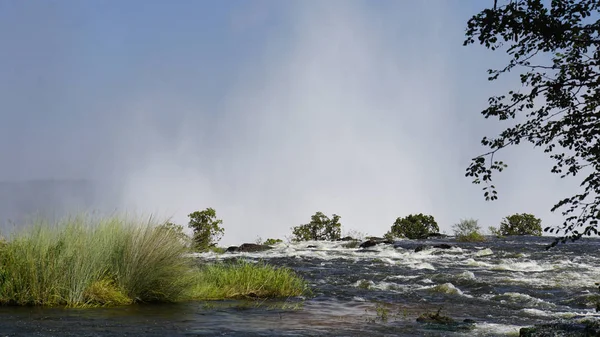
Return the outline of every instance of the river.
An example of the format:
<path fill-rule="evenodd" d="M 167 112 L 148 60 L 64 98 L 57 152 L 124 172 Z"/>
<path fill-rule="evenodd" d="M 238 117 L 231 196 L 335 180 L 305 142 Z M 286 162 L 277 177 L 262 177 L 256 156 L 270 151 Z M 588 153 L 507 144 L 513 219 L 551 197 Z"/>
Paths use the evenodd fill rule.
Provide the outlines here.
<path fill-rule="evenodd" d="M 273 264 L 291 267 L 309 281 L 314 294 L 308 298 L 255 302 L 230 301 L 220 302 L 194 302 L 160 305 L 136 305 L 127 307 L 90 309 L 0 308 L 0 336 L 400 336 L 488 336 L 517 335 L 521 327 L 576 316 L 596 317 L 594 300 L 599 292 L 594 283 L 600 280 L 600 239 L 584 239 L 545 251 L 545 246 L 553 239 L 545 237 L 510 237 L 503 239 L 493 238 L 484 243 L 458 243 L 451 238 L 422 241 L 399 240 L 395 245 L 379 245 L 368 249 L 344 248 L 345 242 L 308 242 L 276 245 L 273 250 L 260 253 L 197 254 L 199 263 L 238 257 L 256 261 L 263 260 Z M 416 318 L 423 312 L 434 312 L 441 308 L 441 314 L 461 322 L 465 319 L 473 320 L 468 324 L 459 324 L 450 328 L 417 322 Z M 433 245 L 441 243 L 453 245 L 451 249 L 432 248 L 414 252 L 418 245 Z"/>

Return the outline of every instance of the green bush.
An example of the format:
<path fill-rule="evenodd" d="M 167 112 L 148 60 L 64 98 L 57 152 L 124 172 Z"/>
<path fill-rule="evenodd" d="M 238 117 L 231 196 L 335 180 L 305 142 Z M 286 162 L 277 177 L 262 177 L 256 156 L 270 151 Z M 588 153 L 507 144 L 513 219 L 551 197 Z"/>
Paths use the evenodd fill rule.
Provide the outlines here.
<path fill-rule="evenodd" d="M 291 241 L 326 240 L 333 241 L 341 238 L 341 224 L 339 221 L 341 217 L 339 215 L 333 214 L 331 219 L 323 214 L 322 212 L 316 212 L 311 218 L 311 222 L 307 224 L 297 226 L 292 228 L 292 233 L 293 237 Z"/>
<path fill-rule="evenodd" d="M 281 239 L 277 239 L 269 238 L 263 242 L 263 245 L 275 245 L 283 242 Z"/>
<path fill-rule="evenodd" d="M 188 215 L 189 219 L 188 227 L 192 228 L 194 233 L 193 238 L 194 249 L 201 252 L 208 251 L 210 248 L 215 247 L 218 242 L 221 238 L 225 230 L 220 225 L 224 222 L 221 220 L 216 218 L 216 211 L 212 208 L 208 208 L 202 211 L 197 211 Z"/>
<path fill-rule="evenodd" d="M 524 213 L 520 214 L 515 214 L 507 217 L 502 220 L 499 231 L 501 235 L 505 236 L 514 235 L 530 235 L 541 236 L 542 232 L 541 219 L 537 218 L 531 214 Z"/>
<path fill-rule="evenodd" d="M 478 224 L 478 221 L 474 219 L 464 219 L 458 223 L 453 226 L 454 235 L 458 241 L 465 242 L 476 242 L 485 241 L 485 237 L 481 234 L 481 230 Z"/>
<path fill-rule="evenodd" d="M 397 218 L 390 230 L 385 235 L 386 238 L 391 238 L 402 237 L 410 239 L 423 239 L 432 234 L 439 233 L 439 227 L 433 216 L 421 214 L 411 215 L 404 218 Z"/>
<path fill-rule="evenodd" d="M 77 217 L 52 225 L 40 221 L 34 226 L 15 235 L 0 246 L 0 305 L 83 306 L 116 305 L 134 302 L 151 302 L 174 301 L 180 298 L 191 284 L 191 261 L 181 256 L 188 251 L 175 232 L 161 229 L 148 222 L 141 223 L 117 218 L 99 220 Z"/>

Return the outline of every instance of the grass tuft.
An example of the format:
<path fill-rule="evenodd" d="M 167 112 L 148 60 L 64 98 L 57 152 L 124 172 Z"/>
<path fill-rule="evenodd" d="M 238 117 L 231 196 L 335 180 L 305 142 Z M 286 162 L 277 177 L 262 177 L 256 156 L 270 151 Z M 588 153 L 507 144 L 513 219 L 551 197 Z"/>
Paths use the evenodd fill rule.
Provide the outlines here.
<path fill-rule="evenodd" d="M 173 301 L 181 298 L 192 282 L 191 261 L 181 256 L 188 250 L 173 231 L 156 229 L 156 223 L 125 220 L 117 217 L 100 220 L 83 217 L 70 218 L 53 225 L 41 221 L 0 244 L 0 305 L 82 306 L 117 305 L 136 302 Z"/>
<path fill-rule="evenodd" d="M 239 260 L 235 262 L 226 262 L 210 264 L 203 266 L 197 275 L 196 284 L 190 296 L 194 300 L 212 300 L 231 299 L 291 297 L 304 295 L 308 288 L 305 281 L 289 268 L 272 266 L 262 262 L 254 263 Z"/>
<path fill-rule="evenodd" d="M 485 236 L 481 234 L 481 230 L 478 224 L 478 221 L 474 219 L 464 219 L 458 223 L 453 226 L 453 228 L 457 241 L 462 242 L 481 242 L 486 240 Z"/>
<path fill-rule="evenodd" d="M 104 280 L 97 281 L 91 284 L 85 291 L 83 295 L 85 300 L 85 306 L 114 306 L 127 305 L 132 303 L 131 299 L 125 295 L 123 289 L 120 289 L 113 280 L 107 279 L 102 279 Z"/>
<path fill-rule="evenodd" d="M 470 233 L 457 236 L 457 241 L 460 242 L 481 242 L 486 241 L 486 240 L 485 236 L 478 232 L 474 232 Z"/>

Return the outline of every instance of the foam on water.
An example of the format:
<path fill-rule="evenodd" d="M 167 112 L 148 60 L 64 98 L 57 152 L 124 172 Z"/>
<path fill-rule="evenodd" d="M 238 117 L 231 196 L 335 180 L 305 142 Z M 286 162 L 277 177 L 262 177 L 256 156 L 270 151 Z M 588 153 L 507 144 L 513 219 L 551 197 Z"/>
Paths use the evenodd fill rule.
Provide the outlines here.
<path fill-rule="evenodd" d="M 458 275 L 459 278 L 470 279 L 472 280 L 475 279 L 475 276 L 473 272 L 469 271 L 465 271 L 459 274 Z"/>
<path fill-rule="evenodd" d="M 487 248 L 483 249 L 482 249 L 476 252 L 474 255 L 478 257 L 493 255 L 493 251 L 491 249 Z"/>
<path fill-rule="evenodd" d="M 500 301 L 502 303 L 513 303 L 515 304 L 533 306 L 537 308 L 552 308 L 556 307 L 556 305 L 535 297 L 525 294 L 514 292 L 505 292 L 505 293 L 491 297 L 492 300 Z"/>
<path fill-rule="evenodd" d="M 471 332 L 473 336 L 505 336 L 509 335 L 509 336 L 513 335 L 518 336 L 519 334 L 519 330 L 525 326 L 504 324 L 488 323 L 477 323 L 474 330 Z"/>
<path fill-rule="evenodd" d="M 458 295 L 468 297 L 473 297 L 470 295 L 464 294 L 463 292 L 451 283 L 443 283 L 445 284 L 434 285 L 436 286 L 425 287 L 422 289 L 427 289 L 428 291 L 447 294 Z"/>

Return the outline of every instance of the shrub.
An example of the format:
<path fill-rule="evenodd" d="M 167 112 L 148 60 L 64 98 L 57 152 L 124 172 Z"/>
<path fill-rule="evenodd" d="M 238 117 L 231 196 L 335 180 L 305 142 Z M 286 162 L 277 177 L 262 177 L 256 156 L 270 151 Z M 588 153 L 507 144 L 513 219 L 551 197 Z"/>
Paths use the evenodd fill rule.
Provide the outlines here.
<path fill-rule="evenodd" d="M 493 226 L 489 226 L 488 229 L 491 235 L 493 235 L 497 237 L 502 237 L 502 235 L 499 229 Z"/>
<path fill-rule="evenodd" d="M 530 235 L 541 236 L 542 234 L 541 219 L 537 218 L 531 214 L 521 213 L 523 214 L 515 214 L 507 217 L 502 220 L 500 227 L 500 231 L 501 235 L 505 236 L 512 235 Z"/>
<path fill-rule="evenodd" d="M 333 214 L 331 219 L 323 214 L 322 212 L 316 212 L 311 218 L 311 222 L 307 224 L 297 226 L 292 228 L 293 232 L 292 233 L 293 236 L 292 241 L 326 240 L 334 241 L 341 238 L 341 224 L 339 221 L 341 217 L 339 215 Z"/>
<path fill-rule="evenodd" d="M 480 233 L 481 230 L 478 224 L 478 221 L 474 219 L 464 219 L 458 223 L 453 226 L 453 230 L 456 237 L 458 241 L 465 242 L 476 242 L 485 241 L 485 237 Z"/>
<path fill-rule="evenodd" d="M 263 263 L 252 263 L 239 260 L 235 262 L 226 262 L 206 265 L 197 273 L 196 285 L 192 291 L 191 298 L 197 300 L 214 300 L 244 298 L 271 298 L 297 296 L 303 295 L 308 291 L 307 283 L 289 268 L 277 267 Z"/>
<path fill-rule="evenodd" d="M 206 251 L 215 246 L 222 236 L 225 230 L 220 226 L 223 221 L 219 219 L 216 219 L 216 211 L 212 208 L 208 208 L 203 211 L 197 211 L 188 215 L 189 219 L 188 227 L 192 228 L 194 233 L 193 238 L 194 248 L 198 251 Z"/>
<path fill-rule="evenodd" d="M 53 225 L 41 222 L 9 239 L 0 249 L 0 304 L 52 306 L 56 305 L 77 306 L 119 305 L 134 302 L 174 301 L 182 297 L 191 284 L 191 261 L 181 256 L 188 250 L 173 231 L 162 230 L 148 222 L 140 223 L 117 218 L 111 218 L 98 221 L 78 216 Z"/>
<path fill-rule="evenodd" d="M 284 242 L 280 239 L 275 239 L 269 238 L 263 242 L 263 245 L 274 245 Z"/>
<path fill-rule="evenodd" d="M 410 239 L 423 239 L 434 233 L 439 233 L 439 227 L 433 216 L 421 214 L 411 215 L 404 218 L 397 218 L 390 230 L 385 235 L 386 238 L 404 237 Z"/>

